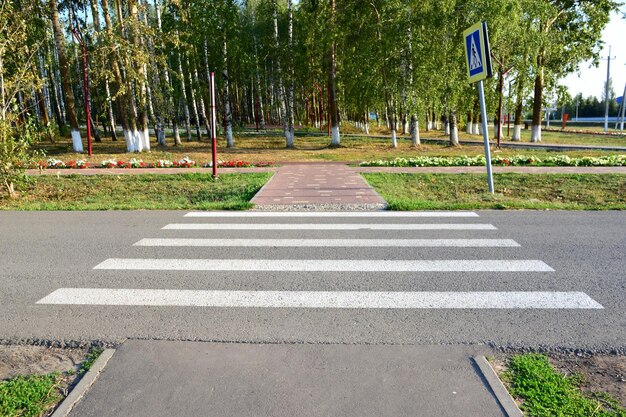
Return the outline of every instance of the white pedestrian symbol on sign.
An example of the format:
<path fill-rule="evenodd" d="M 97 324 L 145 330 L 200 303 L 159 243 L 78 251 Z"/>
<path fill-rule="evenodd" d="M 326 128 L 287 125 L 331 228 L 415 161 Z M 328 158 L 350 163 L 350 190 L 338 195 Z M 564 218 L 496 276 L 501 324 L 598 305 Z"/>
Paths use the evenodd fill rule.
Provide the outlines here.
<path fill-rule="evenodd" d="M 474 36 L 471 36 L 471 48 L 470 67 L 470 71 L 473 70 L 477 69 L 482 67 L 482 63 L 479 55 L 477 49 L 474 39 Z"/>

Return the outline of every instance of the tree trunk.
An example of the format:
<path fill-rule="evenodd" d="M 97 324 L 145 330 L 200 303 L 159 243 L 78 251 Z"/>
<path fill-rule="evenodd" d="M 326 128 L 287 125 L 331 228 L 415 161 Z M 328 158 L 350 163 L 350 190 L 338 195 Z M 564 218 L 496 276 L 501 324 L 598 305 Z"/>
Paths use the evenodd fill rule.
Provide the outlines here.
<path fill-rule="evenodd" d="M 160 115 L 156 117 L 156 125 L 155 132 L 159 146 L 165 147 L 167 146 L 165 134 L 165 123 L 170 116 L 175 112 L 170 80 L 169 69 L 170 65 L 166 62 L 162 70 L 163 81 L 160 81 L 164 96 L 165 110 L 166 115 L 162 118 Z M 156 19 L 157 31 L 158 36 L 162 34 L 162 26 L 160 6 L 158 0 L 154 0 L 154 6 Z M 178 130 L 178 126 L 175 121 L 173 125 L 175 140 L 175 145 L 180 144 L 180 138 Z M 164 47 L 161 42 L 160 47 L 163 51 Z"/>
<path fill-rule="evenodd" d="M 184 118 L 186 133 L 186 138 L 187 142 L 191 142 L 191 132 L 190 127 L 191 123 L 190 118 L 190 113 L 188 103 L 188 98 L 186 88 L 185 74 L 183 70 L 181 55 L 180 50 L 177 55 L 179 74 L 181 86 L 181 91 L 183 108 L 185 119 Z"/>
<path fill-rule="evenodd" d="M 256 92 L 257 108 L 256 112 L 259 120 L 259 126 L 263 131 L 266 127 L 265 115 L 263 109 L 263 95 L 261 85 L 261 81 L 260 74 L 258 66 L 258 62 L 256 62 L 258 59 L 256 40 L 255 36 L 255 52 L 256 58 L 255 56 L 256 87 Z"/>
<path fill-rule="evenodd" d="M 416 147 L 421 145 L 419 130 L 419 124 L 418 119 L 416 114 L 412 114 L 411 116 L 410 123 L 410 130 L 412 142 L 412 147 Z"/>
<path fill-rule="evenodd" d="M 523 121 L 522 119 L 523 113 L 523 103 L 524 83 L 524 79 L 522 75 L 520 75 L 517 88 L 516 107 L 514 125 L 514 133 L 513 131 L 512 141 L 521 141 L 521 133 Z"/>
<path fill-rule="evenodd" d="M 131 105 L 129 97 L 130 93 L 126 88 L 121 66 L 116 48 L 116 44 L 113 39 L 113 25 L 110 17 L 108 0 L 101 1 L 106 28 L 111 50 L 109 55 L 110 57 L 112 70 L 115 80 L 114 87 L 118 93 L 124 87 L 124 93 L 119 95 L 116 100 L 124 138 L 129 152 L 133 152 L 135 148 L 132 136 L 131 124 L 129 120 L 129 116 L 131 112 Z M 115 1 L 120 26 L 123 32 L 123 23 L 119 1 Z"/>
<path fill-rule="evenodd" d="M 502 125 L 503 101 L 504 77 L 504 69 L 502 65 L 500 65 L 498 85 L 498 102 L 497 123 L 495 127 L 496 131 L 497 145 L 498 149 L 500 147 L 500 143 L 502 136 Z"/>
<path fill-rule="evenodd" d="M 64 118 L 61 109 L 58 97 L 59 97 L 57 86 L 53 71 L 50 68 L 49 55 L 48 51 L 45 53 L 49 56 L 46 57 L 47 75 L 52 91 L 49 93 L 52 97 L 52 105 L 53 111 L 57 125 L 60 129 L 64 127 Z"/>
<path fill-rule="evenodd" d="M 37 86 L 35 90 L 35 96 L 40 115 L 41 121 L 42 126 L 47 129 L 50 127 L 50 121 L 41 86 Z M 54 138 L 49 130 L 48 131 L 48 138 L 50 142 L 54 143 Z M 34 66 L 33 69 L 34 72 Z M 4 96 L 3 99 L 4 102 Z"/>
<path fill-rule="evenodd" d="M 55 43 L 59 57 L 62 83 L 64 94 L 66 111 L 69 118 L 71 129 L 71 133 L 74 152 L 83 153 L 83 146 L 76 114 L 74 99 L 72 91 L 67 58 L 65 50 L 63 33 L 61 28 L 56 0 L 49 0 L 49 4 L 54 34 Z"/>
<path fill-rule="evenodd" d="M 278 25 L 278 11 L 277 0 L 273 0 L 272 4 L 273 10 L 273 25 L 275 72 L 278 79 L 279 98 L 280 110 L 280 116 L 284 131 L 284 135 L 286 140 L 286 148 L 293 148 L 293 139 L 290 135 L 289 124 L 289 119 L 290 117 L 283 77 L 280 60 L 280 51 Z"/>
<path fill-rule="evenodd" d="M 459 146 L 458 129 L 456 115 L 453 109 L 450 112 L 449 119 L 449 123 L 446 124 L 449 126 L 450 144 L 452 146 Z"/>
<path fill-rule="evenodd" d="M 135 145 L 135 150 L 141 152 L 145 150 L 150 151 L 148 111 L 149 113 L 148 91 L 146 67 L 143 63 L 136 63 L 135 68 L 137 72 L 137 82 L 139 85 L 138 89 L 139 91 L 137 104 L 133 106 L 136 117 L 137 124 L 133 129 L 133 133 Z M 130 27 L 130 40 L 137 50 L 145 50 L 140 34 L 136 30 L 140 23 L 138 12 L 138 0 L 127 0 L 131 21 L 135 24 Z"/>
<path fill-rule="evenodd" d="M 531 142 L 541 142 L 541 130 L 542 108 L 542 102 L 544 74 L 542 54 L 538 58 L 538 72 L 535 79 L 534 99 L 533 106 L 533 118 L 532 125 Z"/>
<path fill-rule="evenodd" d="M 340 146 L 340 127 L 335 77 L 336 72 L 335 51 L 335 43 L 333 34 L 335 30 L 334 26 L 335 24 L 335 0 L 330 0 L 330 4 L 331 14 L 329 23 L 331 36 L 330 35 L 329 56 L 329 70 L 328 87 L 329 95 L 330 119 L 332 135 L 331 144 L 334 146 Z"/>
<path fill-rule="evenodd" d="M 228 60 L 227 55 L 227 40 L 225 22 L 222 22 L 222 44 L 223 66 L 222 74 L 224 82 L 224 88 L 223 92 L 224 100 L 224 110 L 227 148 L 231 148 L 234 147 L 234 142 L 232 128 L 232 123 L 231 104 L 229 92 Z"/>
<path fill-rule="evenodd" d="M 288 0 L 288 33 L 289 55 L 289 59 L 288 61 L 290 78 L 289 82 L 288 101 L 288 118 L 287 129 L 289 133 L 289 136 L 291 143 L 289 147 L 294 147 L 294 115 L 295 117 L 294 110 L 295 106 L 294 99 L 294 83 L 295 73 L 293 59 L 293 0 Z"/>
<path fill-rule="evenodd" d="M 186 60 L 188 72 L 187 72 L 189 80 L 189 84 L 190 92 L 191 96 L 192 108 L 194 115 L 197 140 L 201 141 L 200 123 L 201 123 L 200 119 L 200 115 L 197 104 L 196 100 L 197 98 L 195 92 L 195 87 L 193 79 L 192 79 L 190 62 L 187 56 Z"/>
<path fill-rule="evenodd" d="M 106 105 L 109 125 L 111 129 L 111 138 L 113 141 L 117 141 L 116 131 L 115 126 L 115 120 L 113 111 L 113 107 L 110 89 L 108 76 L 105 76 L 104 84 L 105 84 Z M 101 33 L 101 28 L 98 7 L 96 0 L 90 0 L 90 4 L 91 8 L 94 27 L 96 33 Z"/>
<path fill-rule="evenodd" d="M 6 110 L 7 110 L 5 94 L 4 73 L 4 56 L 5 50 L 3 46 L 0 49 L 0 121 L 4 122 L 6 119 Z M 1 136 L 0 139 L 4 141 L 4 136 Z M 4 126 L 1 127 L 4 128 Z"/>

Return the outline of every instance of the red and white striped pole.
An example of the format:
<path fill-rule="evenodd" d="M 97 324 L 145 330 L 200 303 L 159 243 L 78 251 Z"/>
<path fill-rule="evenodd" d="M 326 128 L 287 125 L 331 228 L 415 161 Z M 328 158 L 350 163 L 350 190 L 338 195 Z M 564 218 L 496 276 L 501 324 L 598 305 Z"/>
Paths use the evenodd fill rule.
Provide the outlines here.
<path fill-rule="evenodd" d="M 210 72 L 210 96 L 211 118 L 211 129 L 212 151 L 212 158 L 213 162 L 212 167 L 212 174 L 215 179 L 218 175 L 217 170 L 217 151 L 216 128 L 216 118 L 215 95 L 215 77 L 214 72 Z"/>

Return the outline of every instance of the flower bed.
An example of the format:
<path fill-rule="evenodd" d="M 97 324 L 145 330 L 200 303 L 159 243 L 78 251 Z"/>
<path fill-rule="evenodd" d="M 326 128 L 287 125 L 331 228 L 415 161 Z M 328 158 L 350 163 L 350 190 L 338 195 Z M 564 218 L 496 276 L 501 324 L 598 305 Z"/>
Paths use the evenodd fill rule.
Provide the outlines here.
<path fill-rule="evenodd" d="M 212 162 L 204 163 L 198 163 L 186 156 L 179 161 L 163 160 L 159 160 L 153 163 L 147 162 L 133 158 L 129 161 L 117 160 L 113 159 L 105 160 L 99 163 L 90 164 L 85 160 L 73 160 L 65 162 L 58 159 L 50 158 L 45 161 L 40 161 L 29 168 L 50 169 L 74 169 L 97 168 L 115 169 L 116 168 L 175 168 L 212 167 Z M 274 162 L 260 162 L 254 163 L 238 160 L 230 161 L 218 161 L 218 168 L 268 167 L 274 166 Z"/>
<path fill-rule="evenodd" d="M 492 165 L 503 166 L 612 166 L 626 166 L 626 155 L 615 155 L 596 157 L 583 157 L 579 158 L 562 155 L 553 156 L 541 159 L 533 156 L 518 155 L 507 157 L 503 157 L 497 156 L 492 158 Z M 397 158 L 393 160 L 384 160 L 365 161 L 359 164 L 364 167 L 425 167 L 448 166 L 483 166 L 487 163 L 485 157 L 480 155 L 474 157 L 464 155 L 456 157 L 427 157 L 405 158 Z"/>

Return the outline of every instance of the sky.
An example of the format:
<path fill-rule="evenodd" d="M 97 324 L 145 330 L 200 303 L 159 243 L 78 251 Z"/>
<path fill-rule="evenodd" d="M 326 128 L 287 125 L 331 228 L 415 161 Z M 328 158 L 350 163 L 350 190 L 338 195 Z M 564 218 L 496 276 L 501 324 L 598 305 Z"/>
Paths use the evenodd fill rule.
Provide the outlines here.
<path fill-rule="evenodd" d="M 607 61 L 606 59 L 609 55 L 609 46 L 611 46 L 611 58 L 616 58 L 611 60 L 611 64 L 610 71 L 616 96 L 622 96 L 626 79 L 626 20 L 622 17 L 626 11 L 626 6 L 621 6 L 621 12 L 613 14 L 609 23 L 603 32 L 602 38 L 604 42 L 604 47 L 601 54 L 602 58 L 598 68 L 590 67 L 591 61 L 580 64 L 580 74 L 571 74 L 561 81 L 563 85 L 567 86 L 572 97 L 581 92 L 584 97 L 591 96 L 595 96 L 601 99 L 607 74 Z"/>

